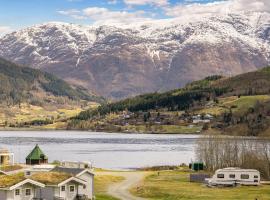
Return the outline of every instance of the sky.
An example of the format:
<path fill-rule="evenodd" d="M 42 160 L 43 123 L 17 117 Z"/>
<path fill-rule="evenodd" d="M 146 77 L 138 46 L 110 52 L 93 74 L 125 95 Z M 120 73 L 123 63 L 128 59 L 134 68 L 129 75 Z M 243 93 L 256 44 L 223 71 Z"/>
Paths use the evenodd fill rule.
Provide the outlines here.
<path fill-rule="evenodd" d="M 126 24 L 152 20 L 172 18 L 184 16 L 188 17 L 192 17 L 192 15 L 205 14 L 250 11 L 257 11 L 270 12 L 270 0 L 0 0 L 0 36 L 6 33 L 26 27 L 52 21 L 56 21 L 81 24 L 94 25 L 108 24 L 113 25 Z"/>

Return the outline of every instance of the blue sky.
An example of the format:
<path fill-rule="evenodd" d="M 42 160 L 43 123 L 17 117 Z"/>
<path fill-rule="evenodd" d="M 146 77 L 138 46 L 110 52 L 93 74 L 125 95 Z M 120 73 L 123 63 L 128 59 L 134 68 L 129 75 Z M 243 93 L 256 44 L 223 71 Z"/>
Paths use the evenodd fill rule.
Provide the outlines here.
<path fill-rule="evenodd" d="M 232 10 L 236 11 L 249 10 L 264 11 L 269 9 L 270 0 L 203 0 L 0 0 L 0 35 L 10 31 L 19 29 L 24 27 L 51 21 L 58 21 L 82 24 L 95 24 L 132 23 L 141 21 L 177 17 L 184 15 L 200 14 L 205 13 L 214 13 L 227 12 Z"/>
<path fill-rule="evenodd" d="M 166 6 L 171 6 L 179 4 L 186 4 L 192 1 L 178 0 L 120 0 L 53 0 L 1 0 L 0 11 L 0 26 L 12 27 L 12 29 L 16 29 L 41 23 L 51 21 L 60 21 L 85 24 L 90 24 L 95 22 L 95 19 L 91 19 L 91 17 L 83 19 L 77 19 L 67 14 L 60 14 L 59 11 L 63 11 L 74 10 L 81 11 L 87 8 L 93 7 L 100 8 L 105 8 L 111 11 L 115 11 L 133 13 L 144 11 L 146 14 L 140 14 L 144 17 L 159 18 L 168 18 L 162 9 Z M 210 0 L 197 0 L 202 3 Z"/>

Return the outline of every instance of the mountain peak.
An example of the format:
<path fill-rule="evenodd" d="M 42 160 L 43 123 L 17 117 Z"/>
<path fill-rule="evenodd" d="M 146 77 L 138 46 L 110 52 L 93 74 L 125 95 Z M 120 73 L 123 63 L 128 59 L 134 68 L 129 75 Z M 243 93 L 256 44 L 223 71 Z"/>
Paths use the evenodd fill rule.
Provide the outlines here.
<path fill-rule="evenodd" d="M 72 83 L 78 84 L 91 89 L 97 93 L 112 98 L 121 98 L 147 92 L 171 89 L 181 86 L 188 82 L 214 74 L 219 74 L 228 76 L 258 69 L 269 64 L 270 60 L 270 14 L 261 12 L 235 13 L 198 16 L 199 15 L 154 21 L 149 21 L 121 27 L 117 26 L 90 26 L 56 22 L 51 22 L 27 28 L 8 35 L 0 39 L 0 56 L 20 64 L 27 65 L 50 72 Z"/>

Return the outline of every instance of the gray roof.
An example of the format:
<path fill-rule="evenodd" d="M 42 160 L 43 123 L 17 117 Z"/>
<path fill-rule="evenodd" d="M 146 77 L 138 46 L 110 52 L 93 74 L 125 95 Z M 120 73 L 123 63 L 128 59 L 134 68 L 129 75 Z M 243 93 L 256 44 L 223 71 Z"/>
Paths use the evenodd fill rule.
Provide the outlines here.
<path fill-rule="evenodd" d="M 60 172 L 71 174 L 74 176 L 78 175 L 80 173 L 86 169 L 76 168 L 72 168 L 58 167 L 58 166 L 56 167 L 51 171 Z"/>

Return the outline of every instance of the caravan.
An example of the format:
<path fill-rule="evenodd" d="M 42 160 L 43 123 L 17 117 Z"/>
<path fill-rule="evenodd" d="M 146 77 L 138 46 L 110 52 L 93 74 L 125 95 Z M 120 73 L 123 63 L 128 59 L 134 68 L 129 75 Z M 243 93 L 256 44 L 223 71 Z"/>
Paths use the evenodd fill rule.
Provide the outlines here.
<path fill-rule="evenodd" d="M 212 178 L 206 180 L 209 186 L 227 186 L 246 185 L 252 185 L 256 186 L 260 184 L 260 173 L 258 170 L 250 169 L 230 168 L 226 168 L 217 170 L 216 171 Z"/>

